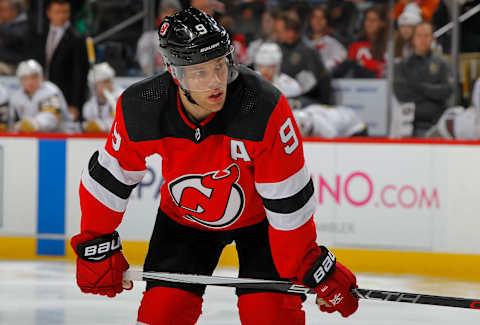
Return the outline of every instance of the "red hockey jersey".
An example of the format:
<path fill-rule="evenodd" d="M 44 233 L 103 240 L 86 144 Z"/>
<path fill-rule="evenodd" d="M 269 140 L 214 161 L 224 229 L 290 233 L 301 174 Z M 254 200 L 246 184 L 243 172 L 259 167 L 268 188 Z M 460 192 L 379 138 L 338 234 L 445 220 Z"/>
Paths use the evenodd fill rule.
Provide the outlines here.
<path fill-rule="evenodd" d="M 270 239 L 274 260 L 282 277 L 294 277 L 303 258 L 315 246 L 315 228 L 312 216 L 315 209 L 314 190 L 305 162 L 300 134 L 285 97 L 273 86 L 248 69 L 240 66 L 238 78 L 228 85 L 227 98 L 223 109 L 197 124 L 189 120 L 180 101 L 177 87 L 168 73 L 150 78 L 129 87 L 117 102 L 116 117 L 105 146 L 91 157 L 88 168 L 83 171 L 80 189 L 80 198 L 82 213 L 82 230 L 100 234 L 111 233 L 120 223 L 131 192 L 146 173 L 145 157 L 158 153 L 162 158 L 162 175 L 165 181 L 161 189 L 160 209 L 175 221 L 186 226 L 214 231 L 229 230 L 256 224 L 267 217 L 270 224 Z"/>

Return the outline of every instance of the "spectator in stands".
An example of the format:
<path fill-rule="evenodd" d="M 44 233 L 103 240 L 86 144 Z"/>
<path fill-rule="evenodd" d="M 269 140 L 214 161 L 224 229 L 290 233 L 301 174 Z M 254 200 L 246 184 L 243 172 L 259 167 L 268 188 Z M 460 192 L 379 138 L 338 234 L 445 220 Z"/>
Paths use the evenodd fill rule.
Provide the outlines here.
<path fill-rule="evenodd" d="M 13 93 L 10 99 L 9 104 L 15 115 L 15 123 L 14 127 L 15 131 L 22 133 L 41 132 L 52 132 L 57 131 L 68 132 L 72 131 L 70 123 L 72 119 L 67 109 L 67 105 L 61 90 L 56 85 L 51 82 L 43 80 L 43 70 L 40 64 L 34 60 L 27 60 L 19 63 L 16 74 L 20 81 L 21 87 Z"/>
<path fill-rule="evenodd" d="M 9 99 L 8 92 L 6 88 L 1 84 L 0 85 L 0 131 L 7 131 L 8 127 L 9 118 L 9 104 L 8 106 Z"/>
<path fill-rule="evenodd" d="M 143 33 L 138 41 L 136 51 L 136 58 L 142 70 L 145 75 L 150 75 L 164 71 L 165 71 L 165 65 L 159 50 L 158 35 L 158 28 L 160 24 L 166 16 L 169 16 L 182 9 L 182 6 L 179 0 L 162 0 L 157 16 L 156 23 L 157 27 L 153 30 L 143 32 Z"/>
<path fill-rule="evenodd" d="M 413 34 L 414 29 L 416 25 L 422 21 L 420 9 L 416 3 L 412 3 L 405 6 L 404 10 L 397 20 L 398 28 L 396 32 L 394 37 L 395 41 L 394 56 L 397 60 L 405 57 L 412 53 L 412 46 L 411 41 Z"/>
<path fill-rule="evenodd" d="M 191 6 L 200 10 L 204 12 L 213 17 L 215 16 L 215 12 L 213 4 L 214 1 L 212 0 L 191 0 Z"/>
<path fill-rule="evenodd" d="M 432 53 L 431 48 L 433 40 L 433 26 L 428 22 L 421 22 L 415 28 L 412 41 L 413 45 L 413 54 L 408 57 L 403 59 L 395 65 L 394 78 L 394 94 L 400 102 L 415 102 L 414 126 L 413 135 L 417 137 L 421 137 L 425 135 L 426 131 L 435 124 L 442 114 L 447 105 L 447 100 L 453 92 L 453 76 L 449 64 L 442 58 Z"/>
<path fill-rule="evenodd" d="M 358 21 L 360 16 L 360 12 L 355 3 L 360 1 L 356 0 L 345 1 L 341 0 L 328 0 L 328 5 L 330 16 L 329 26 L 334 30 L 336 35 L 338 39 L 346 48 L 353 42 L 353 38 L 358 28 Z"/>
<path fill-rule="evenodd" d="M 236 30 L 237 23 L 232 15 L 226 14 L 228 15 L 223 15 L 216 20 L 223 26 L 224 26 L 232 41 L 232 45 L 234 49 L 233 55 L 236 62 L 247 65 L 251 64 L 251 59 L 247 57 L 247 43 L 245 35 L 241 33 L 237 33 Z"/>
<path fill-rule="evenodd" d="M 269 81 L 273 84 L 284 94 L 287 99 L 297 97 L 302 94 L 302 89 L 297 81 L 284 73 L 281 73 L 282 56 L 282 52 L 278 44 L 271 42 L 264 42 L 257 51 L 254 61 L 254 69 L 263 76 L 262 77 Z"/>
<path fill-rule="evenodd" d="M 29 42 L 31 33 L 24 5 L 24 0 L 0 0 L 0 75 L 14 75 L 16 66 L 19 62 L 27 58 L 30 46 Z"/>
<path fill-rule="evenodd" d="M 351 44 L 349 48 L 349 58 L 356 63 L 354 77 L 365 77 L 363 78 L 374 77 L 379 78 L 384 76 L 386 64 L 387 30 L 388 23 L 386 7 L 383 5 L 373 5 L 366 12 L 362 31 L 357 41 Z"/>
<path fill-rule="evenodd" d="M 87 76 L 89 65 L 86 50 L 85 40 L 70 26 L 70 3 L 65 0 L 51 0 L 47 8 L 47 14 L 50 24 L 47 33 L 40 38 L 40 43 L 38 47 L 38 61 L 42 63 L 45 69 L 45 77 L 59 87 L 62 91 L 67 101 L 69 110 L 77 121 L 81 116 L 80 111 L 85 101 L 87 89 Z"/>
<path fill-rule="evenodd" d="M 436 10 L 439 4 L 440 0 L 400 0 L 395 4 L 394 11 L 394 18 L 396 21 L 404 10 L 405 6 L 406 6 L 412 3 L 416 3 L 421 11 L 422 19 L 426 21 L 431 21 Z"/>
<path fill-rule="evenodd" d="M 246 44 L 248 44 L 255 39 L 256 36 L 260 27 L 263 8 L 263 4 L 253 1 L 249 2 L 245 1 L 239 4 L 238 3 L 236 10 L 237 22 L 235 30 L 235 34 L 240 34 L 244 36 Z"/>
<path fill-rule="evenodd" d="M 83 128 L 86 133 L 108 133 L 112 125 L 115 116 L 116 100 L 120 97 L 122 90 L 116 87 L 114 83 L 115 71 L 108 63 L 104 62 L 95 65 L 88 73 L 88 81 L 90 93 L 90 97 L 83 107 Z"/>
<path fill-rule="evenodd" d="M 293 78 L 300 84 L 303 92 L 302 96 L 308 96 L 314 101 L 326 104 L 332 103 L 332 96 L 330 75 L 324 65 L 318 52 L 307 43 L 301 36 L 302 26 L 298 17 L 291 13 L 284 12 L 279 15 L 275 22 L 275 31 L 282 50 L 283 58 L 281 71 Z"/>
<path fill-rule="evenodd" d="M 261 30 L 257 38 L 248 44 L 247 53 L 247 58 L 245 62 L 246 65 L 250 65 L 252 63 L 259 48 L 264 42 L 273 41 L 275 38 L 275 30 L 274 26 L 276 13 L 270 10 L 265 10 L 262 15 L 261 24 Z"/>
<path fill-rule="evenodd" d="M 462 52 L 480 52 L 480 33 L 479 29 L 480 23 L 480 14 L 478 13 L 466 20 L 460 24 L 460 41 L 461 45 L 460 50 Z M 480 4 L 480 0 L 470 0 L 466 1 L 462 1 L 460 5 L 460 10 L 459 15 L 463 14 L 474 8 L 476 6 Z"/>
<path fill-rule="evenodd" d="M 332 31 L 329 25 L 330 19 L 328 8 L 326 5 L 319 5 L 312 10 L 308 25 L 307 34 L 312 44 L 317 50 L 321 56 L 324 64 L 327 69 L 331 71 L 334 67 L 346 59 L 347 55 L 345 47 L 335 38 L 331 36 Z"/>

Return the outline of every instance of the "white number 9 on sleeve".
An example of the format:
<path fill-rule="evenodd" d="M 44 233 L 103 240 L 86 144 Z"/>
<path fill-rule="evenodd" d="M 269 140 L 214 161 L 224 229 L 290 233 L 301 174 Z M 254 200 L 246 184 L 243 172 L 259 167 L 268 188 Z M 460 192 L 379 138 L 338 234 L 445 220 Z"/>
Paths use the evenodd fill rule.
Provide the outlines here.
<path fill-rule="evenodd" d="M 284 149 L 287 154 L 291 154 L 298 146 L 299 142 L 294 130 L 290 116 L 283 124 L 280 129 L 279 134 L 280 132 L 281 141 L 285 144 Z M 293 139 L 293 143 L 289 144 L 288 143 Z"/>

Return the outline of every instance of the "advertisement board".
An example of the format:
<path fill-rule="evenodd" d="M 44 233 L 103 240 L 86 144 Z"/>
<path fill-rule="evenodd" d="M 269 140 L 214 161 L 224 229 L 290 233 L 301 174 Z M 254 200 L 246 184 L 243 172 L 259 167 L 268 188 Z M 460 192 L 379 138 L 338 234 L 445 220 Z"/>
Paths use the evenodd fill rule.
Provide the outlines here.
<path fill-rule="evenodd" d="M 480 261 L 480 250 L 478 244 L 478 231 L 480 227 L 478 191 L 480 184 L 480 143 L 437 141 L 368 139 L 333 140 L 309 139 L 304 142 L 305 157 L 315 188 L 316 211 L 315 215 L 318 243 L 328 246 L 358 270 L 425 274 L 469 278 L 476 277 L 469 270 L 478 268 Z M 87 166 L 91 154 L 105 143 L 105 138 L 64 137 L 58 136 L 37 138 L 6 136 L 0 138 L 0 146 L 3 150 L 3 218 L 0 230 L 0 257 L 33 259 L 39 256 L 63 256 L 73 258 L 68 239 L 79 232 L 81 215 L 78 190 L 82 170 Z M 122 223 L 118 229 L 132 262 L 141 264 L 151 235 L 160 198 L 159 191 L 162 184 L 160 156 L 152 156 L 147 158 L 147 174 L 132 193 Z M 223 265 L 236 266 L 235 249 L 228 249 L 229 262 Z M 407 265 L 402 261 L 414 259 L 416 265 Z M 446 266 L 445 260 L 454 260 Z"/>
<path fill-rule="evenodd" d="M 447 221 L 447 163 L 446 154 L 431 147 L 408 145 L 334 144 L 304 143 L 305 155 L 316 189 L 317 201 L 316 222 L 319 235 L 322 242 L 326 240 L 335 247 L 433 251 L 436 236 L 445 237 L 444 225 Z"/>
<path fill-rule="evenodd" d="M 2 193 L 1 206 L 2 221 L 0 229 L 0 235 L 13 236 L 32 236 L 36 233 L 37 227 L 38 185 L 38 140 L 29 138 L 6 138 L 0 137 L 1 157 L 1 166 L 0 170 L 1 178 L 0 186 L 4 188 L 0 192 Z"/>
<path fill-rule="evenodd" d="M 4 212 L 4 175 L 3 173 L 4 169 L 4 151 L 3 146 L 0 145 L 0 230 L 3 226 Z"/>

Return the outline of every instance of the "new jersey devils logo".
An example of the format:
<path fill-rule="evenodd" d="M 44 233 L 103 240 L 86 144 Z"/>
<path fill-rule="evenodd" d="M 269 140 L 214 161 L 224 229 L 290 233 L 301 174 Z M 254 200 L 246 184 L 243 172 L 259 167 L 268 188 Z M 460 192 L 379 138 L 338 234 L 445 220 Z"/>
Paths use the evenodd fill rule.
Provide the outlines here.
<path fill-rule="evenodd" d="M 160 29 L 160 34 L 161 36 L 165 36 L 166 33 L 169 26 L 169 23 L 167 22 L 165 23 L 163 23 Z"/>
<path fill-rule="evenodd" d="M 240 175 L 240 169 L 235 163 L 223 170 L 217 171 L 201 175 L 186 175 L 176 179 L 169 183 L 169 191 L 175 203 L 181 208 L 186 210 L 184 217 L 192 221 L 211 228 L 224 228 L 234 223 L 240 216 L 244 208 L 244 192 L 237 182 Z"/>

